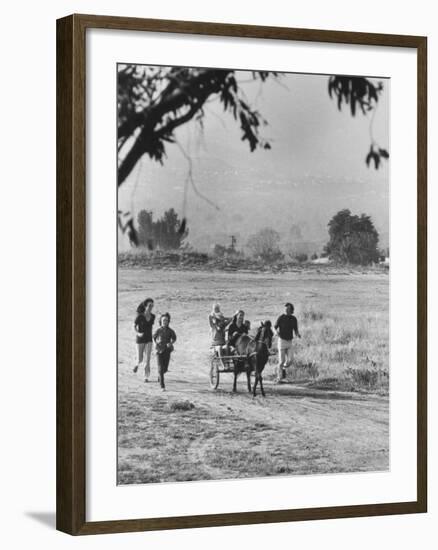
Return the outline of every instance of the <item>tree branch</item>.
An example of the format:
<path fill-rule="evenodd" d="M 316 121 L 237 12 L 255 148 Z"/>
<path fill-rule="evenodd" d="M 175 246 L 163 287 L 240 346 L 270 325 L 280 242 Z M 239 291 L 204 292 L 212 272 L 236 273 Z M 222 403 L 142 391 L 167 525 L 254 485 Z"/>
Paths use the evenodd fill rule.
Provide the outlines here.
<path fill-rule="evenodd" d="M 168 136 L 179 126 L 191 120 L 196 113 L 201 107 L 197 105 L 193 105 L 186 114 L 181 116 L 178 118 L 172 119 L 169 123 L 157 130 L 156 135 L 159 137 L 164 137 Z"/>

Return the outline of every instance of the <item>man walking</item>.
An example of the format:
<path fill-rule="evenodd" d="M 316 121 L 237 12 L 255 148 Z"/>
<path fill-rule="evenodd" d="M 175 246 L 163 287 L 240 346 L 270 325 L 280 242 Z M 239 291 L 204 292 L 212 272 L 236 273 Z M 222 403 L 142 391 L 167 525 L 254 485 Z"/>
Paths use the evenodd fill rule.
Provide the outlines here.
<path fill-rule="evenodd" d="M 274 327 L 278 335 L 279 367 L 277 381 L 279 381 L 286 378 L 286 369 L 291 365 L 293 357 L 292 348 L 292 343 L 294 334 L 299 338 L 301 338 L 298 328 L 298 323 L 296 317 L 293 315 L 294 311 L 294 306 L 289 302 L 285 304 L 285 313 L 279 316 Z"/>

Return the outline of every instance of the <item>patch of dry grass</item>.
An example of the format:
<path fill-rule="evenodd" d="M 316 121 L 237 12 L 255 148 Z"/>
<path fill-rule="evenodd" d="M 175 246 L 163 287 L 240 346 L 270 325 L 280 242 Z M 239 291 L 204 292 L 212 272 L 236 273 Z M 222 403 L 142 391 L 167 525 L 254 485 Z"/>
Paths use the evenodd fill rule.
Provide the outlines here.
<path fill-rule="evenodd" d="M 303 474 L 357 471 L 370 467 L 365 460 L 358 466 L 356 458 L 346 461 L 344 456 L 335 452 L 322 440 L 311 433 L 317 426 L 306 432 L 298 425 L 294 426 L 280 418 L 267 415 L 266 421 L 251 419 L 228 409 L 219 411 L 214 407 L 192 403 L 191 407 L 176 406 L 180 401 L 170 401 L 160 397 L 150 396 L 145 402 L 138 398 L 129 402 L 122 401 L 119 406 L 119 450 L 118 484 L 123 485 L 129 484 L 262 477 L 284 474 Z"/>
<path fill-rule="evenodd" d="M 338 381 L 338 389 L 351 391 L 360 390 L 374 390 L 387 392 L 389 388 L 389 329 L 386 313 L 362 314 L 359 309 L 342 315 L 320 310 L 306 310 L 301 314 L 300 330 L 303 338 L 294 340 L 294 362 L 288 373 L 288 379 L 292 381 L 302 380 L 312 382 L 315 387 L 320 383 L 325 386 L 329 380 L 332 388 L 336 387 L 335 381 Z M 279 363 L 276 357 L 272 362 Z"/>

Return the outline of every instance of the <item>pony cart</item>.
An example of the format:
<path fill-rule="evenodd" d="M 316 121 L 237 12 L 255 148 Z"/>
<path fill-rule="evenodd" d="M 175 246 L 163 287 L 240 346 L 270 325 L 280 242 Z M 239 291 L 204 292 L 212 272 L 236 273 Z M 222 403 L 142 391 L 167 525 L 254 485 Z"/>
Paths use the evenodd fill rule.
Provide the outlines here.
<path fill-rule="evenodd" d="M 219 355 L 218 351 L 215 348 L 212 353 L 210 364 L 210 371 L 209 375 L 210 379 L 210 385 L 212 389 L 217 389 L 219 385 L 220 377 L 220 373 L 234 373 L 236 364 L 239 360 L 244 361 L 248 359 L 247 355 L 239 355 L 235 354 L 229 355 Z"/>
<path fill-rule="evenodd" d="M 264 368 L 270 357 L 270 349 L 272 342 L 272 332 L 269 324 L 261 324 L 255 339 L 245 334 L 240 334 L 233 344 L 235 352 L 231 355 L 228 346 L 219 348 L 215 347 L 211 357 L 210 366 L 210 385 L 212 389 L 218 389 L 221 373 L 232 372 L 234 376 L 233 387 L 233 392 L 237 392 L 237 378 L 240 373 L 245 372 L 246 374 L 248 391 L 255 396 L 257 386 L 260 385 L 260 390 L 263 396 L 265 396 L 262 379 L 262 373 Z M 252 387 L 251 383 L 251 375 L 254 374 L 254 383 Z"/>

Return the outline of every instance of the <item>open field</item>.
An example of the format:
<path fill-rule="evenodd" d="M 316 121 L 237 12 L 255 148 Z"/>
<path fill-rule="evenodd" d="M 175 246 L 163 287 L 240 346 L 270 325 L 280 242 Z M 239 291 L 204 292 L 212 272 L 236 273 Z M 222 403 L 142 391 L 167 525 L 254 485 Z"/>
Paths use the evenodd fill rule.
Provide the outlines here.
<path fill-rule="evenodd" d="M 389 330 L 389 279 L 386 273 L 366 273 L 330 270 L 303 270 L 291 273 L 229 273 L 222 271 L 147 270 L 122 268 L 119 272 L 119 356 L 118 360 L 119 404 L 119 447 L 118 480 L 120 484 L 301 474 L 314 474 L 386 470 L 389 466 L 389 402 L 388 398 Z M 295 363 L 285 384 L 275 385 L 273 381 L 276 364 L 274 357 L 264 370 L 266 397 L 253 399 L 247 392 L 245 376 L 238 380 L 238 394 L 232 394 L 232 374 L 222 374 L 218 391 L 210 391 L 208 376 L 210 364 L 208 314 L 214 301 L 218 301 L 227 316 L 241 306 L 254 327 L 263 319 L 275 320 L 286 300 L 294 302 L 302 339 L 295 342 Z M 152 359 L 152 382 L 144 385 L 142 373 L 133 374 L 135 355 L 133 324 L 137 304 L 149 296 L 155 299 L 155 313 L 170 312 L 178 339 L 166 379 L 167 392 L 162 393 L 156 381 L 156 360 Z"/>

